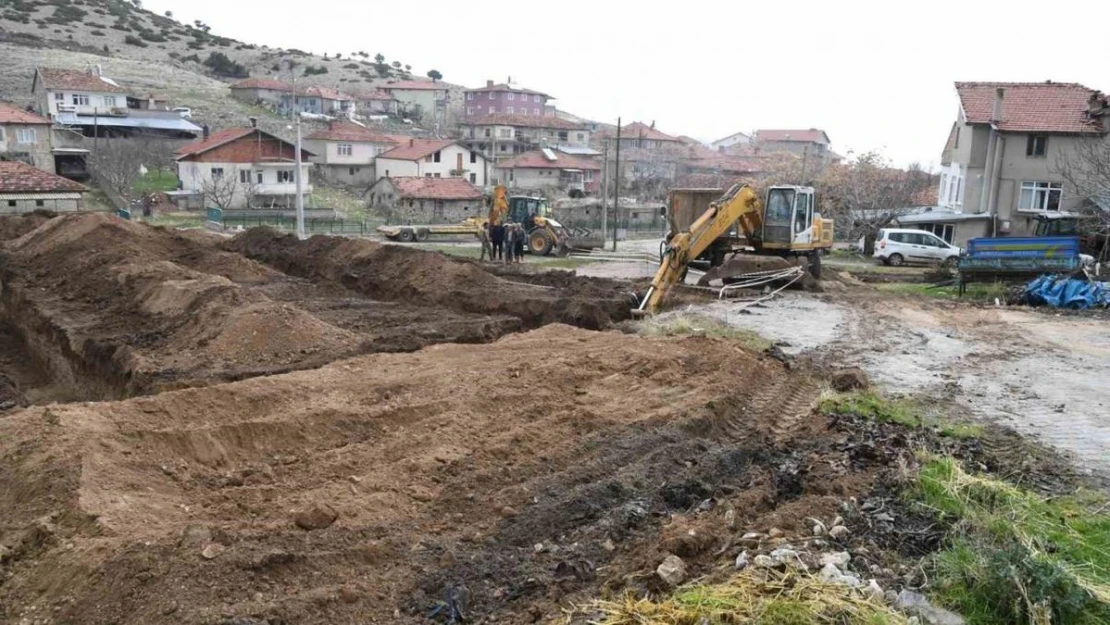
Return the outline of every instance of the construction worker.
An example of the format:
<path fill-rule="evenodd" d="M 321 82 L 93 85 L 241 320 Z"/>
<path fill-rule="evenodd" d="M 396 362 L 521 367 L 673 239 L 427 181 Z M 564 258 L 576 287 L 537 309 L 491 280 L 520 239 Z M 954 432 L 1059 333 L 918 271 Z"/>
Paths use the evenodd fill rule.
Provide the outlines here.
<path fill-rule="evenodd" d="M 516 225 L 511 223 L 504 226 L 504 259 L 506 264 L 512 264 L 516 250 L 515 241 L 517 234 Z"/>
<path fill-rule="evenodd" d="M 481 251 L 480 262 L 485 260 L 488 256 L 489 260 L 494 261 L 494 252 L 492 247 L 490 234 L 491 224 L 487 223 L 482 226 L 477 235 L 482 248 Z"/>
<path fill-rule="evenodd" d="M 503 257 L 503 248 L 505 232 L 505 225 L 501 224 L 491 225 L 490 231 L 490 235 L 492 250 L 491 260 L 501 260 Z"/>
<path fill-rule="evenodd" d="M 516 234 L 514 245 L 515 245 L 514 252 L 514 258 L 517 263 L 522 263 L 524 254 L 525 242 L 526 236 L 522 224 L 515 224 Z"/>

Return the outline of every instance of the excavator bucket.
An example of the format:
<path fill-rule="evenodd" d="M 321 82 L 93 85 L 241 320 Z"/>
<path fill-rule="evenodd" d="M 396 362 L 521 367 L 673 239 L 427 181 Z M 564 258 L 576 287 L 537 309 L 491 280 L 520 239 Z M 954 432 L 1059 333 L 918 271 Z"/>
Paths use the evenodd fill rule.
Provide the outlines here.
<path fill-rule="evenodd" d="M 786 271 L 799 266 L 807 267 L 808 263 L 805 257 L 784 258 L 777 256 L 770 256 L 750 254 L 737 254 L 720 265 L 712 268 L 701 277 L 698 282 L 698 286 L 722 286 L 738 281 L 743 278 L 757 274 L 767 275 L 771 272 Z"/>

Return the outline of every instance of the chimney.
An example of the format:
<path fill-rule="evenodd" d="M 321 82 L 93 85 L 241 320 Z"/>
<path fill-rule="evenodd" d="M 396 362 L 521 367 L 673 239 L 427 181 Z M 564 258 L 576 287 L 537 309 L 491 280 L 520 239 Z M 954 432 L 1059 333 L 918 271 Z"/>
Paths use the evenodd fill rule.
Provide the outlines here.
<path fill-rule="evenodd" d="M 409 145 L 409 147 L 414 147 L 414 139 L 412 138 L 410 138 Z"/>
<path fill-rule="evenodd" d="M 1002 110 L 1004 94 L 1005 89 L 1000 87 L 996 89 L 991 120 L 992 123 L 999 123 L 1002 119 Z"/>
<path fill-rule="evenodd" d="M 654 119 L 651 123 L 650 128 L 653 129 L 655 128 L 655 121 Z"/>
<path fill-rule="evenodd" d="M 206 123 L 202 128 L 202 135 L 204 140 L 208 139 L 210 135 L 210 128 Z"/>
<path fill-rule="evenodd" d="M 487 80 L 486 83 L 486 87 L 488 88 L 492 88 L 494 84 L 493 80 Z"/>
<path fill-rule="evenodd" d="M 98 78 L 103 76 L 101 63 L 100 65 L 99 63 L 95 65 L 95 70 L 96 74 L 95 74 Z"/>
<path fill-rule="evenodd" d="M 249 118 L 250 124 L 252 129 L 257 129 L 258 118 L 253 116 L 252 116 L 250 117 Z"/>

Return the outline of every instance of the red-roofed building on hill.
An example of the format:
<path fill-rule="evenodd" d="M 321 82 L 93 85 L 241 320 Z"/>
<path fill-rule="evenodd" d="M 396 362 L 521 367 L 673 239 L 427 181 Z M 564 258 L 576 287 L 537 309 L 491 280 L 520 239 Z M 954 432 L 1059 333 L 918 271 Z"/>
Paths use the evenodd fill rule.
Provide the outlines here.
<path fill-rule="evenodd" d="M 634 122 L 621 127 L 620 138 L 621 149 L 632 148 L 648 150 L 681 150 L 684 145 L 680 139 L 660 131 L 655 128 L 654 122 L 650 125 L 639 122 Z M 611 140 L 611 144 L 615 149 L 617 133 L 614 129 L 606 131 L 604 138 Z"/>
<path fill-rule="evenodd" d="M 755 154 L 761 156 L 785 152 L 795 154 L 811 160 L 815 167 L 820 168 L 828 164 L 839 161 L 841 157 L 830 150 L 831 143 L 826 132 L 815 128 L 808 129 L 760 129 L 755 131 L 751 144 Z"/>
<path fill-rule="evenodd" d="M 405 80 L 389 82 L 379 86 L 397 100 L 402 114 L 419 119 L 429 126 L 436 122 L 444 122 L 447 107 L 448 85 L 437 81 Z"/>
<path fill-rule="evenodd" d="M 290 84 L 275 79 L 259 78 L 248 78 L 230 86 L 232 97 L 242 101 L 256 104 L 263 103 L 273 106 L 280 106 L 283 95 L 291 93 L 293 89 Z"/>
<path fill-rule="evenodd" d="M 551 97 L 544 93 L 504 83 L 496 84 L 489 79 L 484 87 L 465 90 L 465 114 L 467 118 L 478 116 L 506 115 L 533 116 L 537 117 L 547 115 L 547 105 Z"/>
<path fill-rule="evenodd" d="M 24 213 L 44 209 L 61 212 L 83 210 L 83 195 L 87 189 L 83 185 L 18 161 L 0 161 L 0 214 Z"/>
<path fill-rule="evenodd" d="M 0 102 L 0 160 L 19 161 L 27 163 L 50 173 L 56 173 L 54 155 L 52 151 L 52 124 L 50 120 L 9 103 Z"/>
<path fill-rule="evenodd" d="M 42 115 L 53 119 L 61 112 L 68 112 L 80 115 L 108 114 L 118 109 L 127 109 L 128 91 L 114 81 L 104 76 L 98 66 L 84 70 L 79 70 L 48 68 L 38 68 L 33 76 L 32 91 L 35 98 L 35 110 Z"/>
<path fill-rule="evenodd" d="M 397 115 L 399 112 L 399 102 L 392 94 L 383 89 L 374 89 L 360 93 L 355 96 L 359 111 L 366 115 Z"/>
<path fill-rule="evenodd" d="M 590 137 L 588 129 L 581 124 L 553 116 L 487 115 L 470 117 L 459 121 L 459 126 L 463 141 L 471 148 L 485 155 L 493 161 L 501 161 L 517 155 L 543 148 L 567 147 L 572 148 L 588 148 Z"/>
<path fill-rule="evenodd" d="M 326 87 L 313 86 L 303 88 L 299 87 L 295 95 L 292 90 L 281 94 L 280 99 L 279 109 L 286 112 L 291 110 L 300 113 L 335 116 L 345 116 L 349 117 L 355 115 L 355 102 L 352 97 L 332 88 Z"/>
<path fill-rule="evenodd" d="M 317 170 L 327 182 L 333 184 L 365 187 L 376 181 L 375 160 L 378 155 L 395 147 L 399 144 L 397 140 L 377 133 L 363 125 L 349 120 L 341 120 L 330 123 L 328 127 L 308 134 L 304 139 L 304 147 L 316 155 L 313 159 Z"/>
<path fill-rule="evenodd" d="M 177 151 L 178 176 L 181 181 L 183 190 L 204 196 L 207 207 L 234 209 L 259 207 L 290 208 L 296 204 L 295 167 L 295 146 L 290 142 L 256 128 L 233 128 L 217 132 L 202 140 L 185 145 Z M 309 177 L 310 159 L 315 155 L 302 149 L 302 195 L 312 193 Z"/>
<path fill-rule="evenodd" d="M 599 189 L 602 167 L 600 161 L 594 158 L 563 153 L 552 149 L 524 153 L 498 163 L 495 169 L 496 177 L 508 187 L 528 190 L 549 188 L 588 193 L 596 193 Z"/>
<path fill-rule="evenodd" d="M 952 127 L 943 152 L 938 206 L 955 215 L 982 214 L 990 218 L 978 220 L 982 231 L 965 232 L 956 238 L 961 240 L 986 234 L 1011 235 L 1029 234 L 1035 229 L 1038 215 L 1067 213 L 1082 208 L 1090 200 L 1065 187 L 1065 180 L 1057 172 L 1057 162 L 1070 157 L 1079 144 L 1095 142 L 1105 146 L 1110 128 L 1110 108 L 1105 94 L 1079 84 L 1048 82 L 1039 83 L 957 82 L 955 86 L 958 103 L 957 118 Z M 945 223 L 927 224 L 936 231 L 945 228 Z"/>
<path fill-rule="evenodd" d="M 396 177 L 460 178 L 480 187 L 488 185 L 489 176 L 486 157 L 453 140 L 425 139 L 411 138 L 396 147 L 378 155 L 375 164 L 377 178 Z"/>
<path fill-rule="evenodd" d="M 368 195 L 371 207 L 392 213 L 392 223 L 413 224 L 456 223 L 469 217 L 482 216 L 486 210 L 483 191 L 463 178 L 411 176 L 390 176 L 379 179 L 370 189 Z"/>

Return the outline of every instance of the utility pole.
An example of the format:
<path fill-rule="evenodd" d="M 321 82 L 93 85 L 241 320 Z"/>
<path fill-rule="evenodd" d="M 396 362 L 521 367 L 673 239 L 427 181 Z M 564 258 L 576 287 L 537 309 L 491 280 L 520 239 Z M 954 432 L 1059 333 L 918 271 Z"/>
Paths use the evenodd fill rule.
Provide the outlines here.
<path fill-rule="evenodd" d="M 293 92 L 292 96 L 293 112 L 296 132 L 295 151 L 295 170 L 294 175 L 296 198 L 296 234 L 299 240 L 305 240 L 304 203 L 302 191 L 302 138 L 300 113 L 297 109 L 298 92 L 297 92 L 295 67 L 291 67 Z"/>
<path fill-rule="evenodd" d="M 620 174 L 621 176 L 620 163 L 621 133 L 621 118 L 618 117 L 617 141 L 615 161 L 614 208 L 613 206 L 614 218 L 612 245 L 612 250 L 615 252 L 617 248 L 617 238 L 620 222 L 619 195 L 620 191 Z"/>
<path fill-rule="evenodd" d="M 607 237 L 608 215 L 608 192 L 610 187 L 609 182 L 609 170 L 608 166 L 609 144 L 607 139 L 603 144 L 603 152 L 602 189 L 602 212 L 601 239 L 603 243 Z"/>

